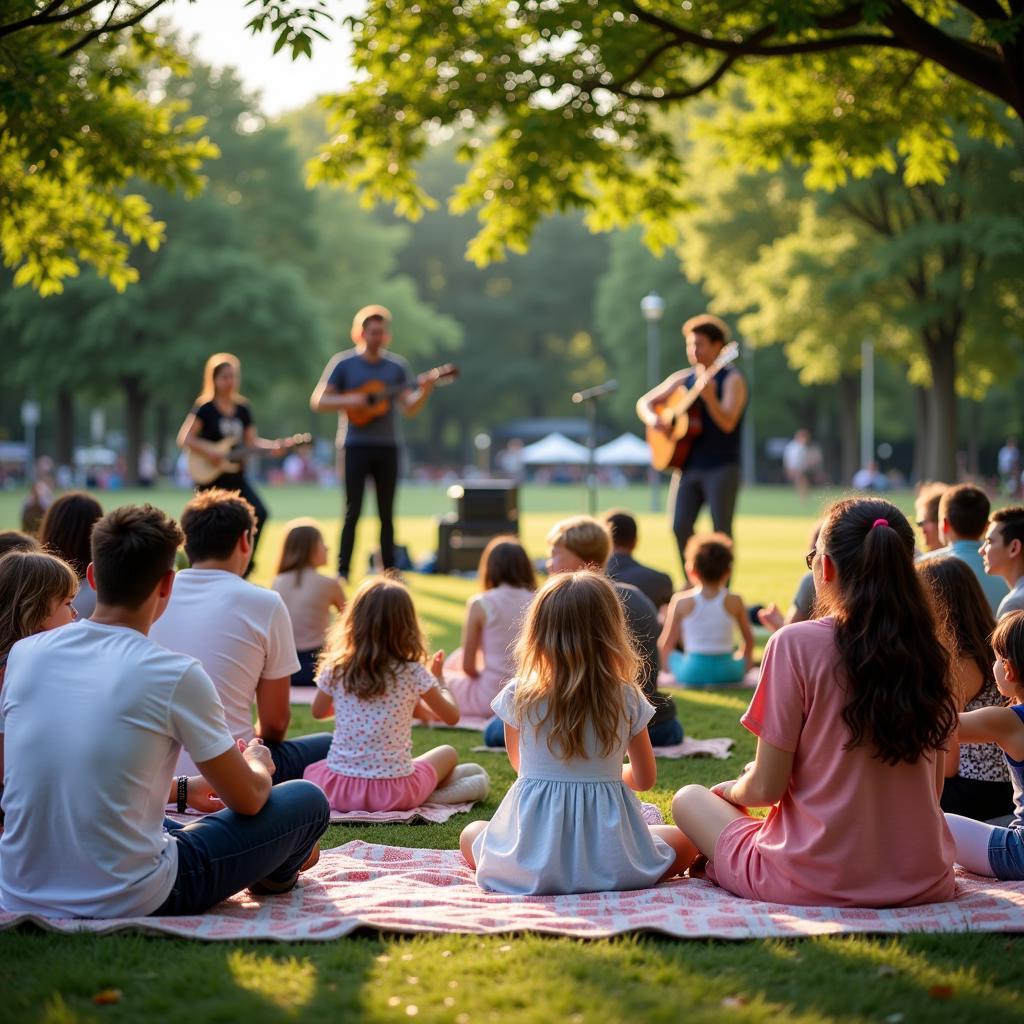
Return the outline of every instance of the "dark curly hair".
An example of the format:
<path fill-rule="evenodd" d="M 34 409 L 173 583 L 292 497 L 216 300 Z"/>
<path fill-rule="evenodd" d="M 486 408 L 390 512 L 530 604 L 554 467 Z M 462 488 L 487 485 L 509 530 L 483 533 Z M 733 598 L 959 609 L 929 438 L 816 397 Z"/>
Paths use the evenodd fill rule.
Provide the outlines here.
<path fill-rule="evenodd" d="M 830 558 L 837 572 L 836 586 L 818 589 L 818 614 L 834 616 L 838 675 L 850 698 L 841 715 L 851 734 L 846 749 L 869 742 L 875 744 L 877 757 L 887 764 L 913 763 L 929 751 L 943 748 L 957 725 L 957 710 L 949 679 L 949 656 L 937 635 L 930 602 L 914 566 L 914 532 L 902 512 L 887 500 L 870 498 L 848 498 L 833 505 L 826 513 L 819 540 L 819 550 Z"/>

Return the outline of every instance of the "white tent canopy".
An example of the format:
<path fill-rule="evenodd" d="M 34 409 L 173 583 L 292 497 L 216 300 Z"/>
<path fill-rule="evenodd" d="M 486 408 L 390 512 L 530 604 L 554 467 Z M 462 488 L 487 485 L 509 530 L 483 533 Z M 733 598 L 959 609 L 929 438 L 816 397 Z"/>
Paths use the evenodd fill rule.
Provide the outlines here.
<path fill-rule="evenodd" d="M 521 457 L 524 464 L 529 465 L 583 465 L 589 462 L 589 451 L 585 446 L 573 441 L 561 433 L 555 432 L 522 449 Z"/>
<path fill-rule="evenodd" d="M 612 441 L 596 449 L 595 454 L 595 461 L 601 466 L 645 466 L 651 463 L 651 453 L 648 444 L 632 433 L 625 433 Z"/>

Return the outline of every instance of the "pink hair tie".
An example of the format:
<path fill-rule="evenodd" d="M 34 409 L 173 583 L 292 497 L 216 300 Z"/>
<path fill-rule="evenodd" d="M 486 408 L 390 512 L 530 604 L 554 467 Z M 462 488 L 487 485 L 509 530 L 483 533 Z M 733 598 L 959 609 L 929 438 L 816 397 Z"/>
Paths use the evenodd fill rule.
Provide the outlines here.
<path fill-rule="evenodd" d="M 879 518 L 874 521 L 872 525 L 872 529 L 879 526 L 884 526 L 888 527 L 890 525 L 888 520 L 884 518 Z"/>

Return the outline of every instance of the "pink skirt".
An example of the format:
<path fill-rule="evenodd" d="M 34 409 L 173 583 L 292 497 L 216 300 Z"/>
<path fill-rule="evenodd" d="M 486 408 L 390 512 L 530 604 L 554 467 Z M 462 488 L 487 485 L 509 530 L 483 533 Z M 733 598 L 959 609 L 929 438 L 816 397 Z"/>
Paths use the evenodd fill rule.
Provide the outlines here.
<path fill-rule="evenodd" d="M 306 766 L 303 778 L 318 785 L 328 798 L 331 809 L 338 812 L 407 810 L 422 806 L 437 787 L 438 781 L 436 770 L 429 762 L 413 760 L 413 772 L 407 776 L 391 778 L 365 778 L 343 775 L 329 768 L 326 759 Z"/>

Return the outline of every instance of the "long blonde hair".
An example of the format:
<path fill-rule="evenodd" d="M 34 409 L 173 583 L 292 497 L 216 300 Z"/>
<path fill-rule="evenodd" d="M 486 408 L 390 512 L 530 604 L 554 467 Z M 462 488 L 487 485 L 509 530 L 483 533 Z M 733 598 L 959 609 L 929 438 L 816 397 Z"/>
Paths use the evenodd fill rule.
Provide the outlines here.
<path fill-rule="evenodd" d="M 531 723 L 538 729 L 550 721 L 547 743 L 551 753 L 563 760 L 587 756 L 585 746 L 588 723 L 592 728 L 602 755 L 610 755 L 622 740 L 628 688 L 642 693 L 637 682 L 642 663 L 631 641 L 621 602 L 607 577 L 591 570 L 554 575 L 532 601 L 516 651 L 518 682 L 512 704 L 518 721 L 525 724 L 543 701 L 547 704 L 542 718 Z"/>
<path fill-rule="evenodd" d="M 38 551 L 10 551 L 0 559 L 0 656 L 6 655 L 17 641 L 38 632 L 50 614 L 52 603 L 65 601 L 77 594 L 79 583 L 75 571 L 66 561 L 50 553 Z"/>
<path fill-rule="evenodd" d="M 202 404 L 212 400 L 216 392 L 214 379 L 217 371 L 223 366 L 229 365 L 234 368 L 236 375 L 236 380 L 240 378 L 241 370 L 240 360 L 233 354 L 225 352 L 220 352 L 212 354 L 207 360 L 204 367 L 202 389 L 196 400 L 196 404 Z M 236 402 L 245 401 L 244 396 L 236 390 L 231 394 L 231 401 Z"/>
<path fill-rule="evenodd" d="M 388 680 L 403 662 L 425 662 L 426 644 L 418 623 L 411 596 L 405 586 L 395 578 L 385 576 L 365 580 L 359 587 L 330 633 L 316 671 L 330 670 L 334 681 L 340 680 L 345 692 L 365 699 L 379 696 L 386 692 Z"/>
<path fill-rule="evenodd" d="M 300 586 L 304 568 L 313 568 L 313 557 L 319 543 L 323 543 L 323 537 L 315 520 L 306 518 L 292 520 L 286 527 L 286 533 L 277 570 L 277 575 L 296 570 L 296 585 Z"/>

